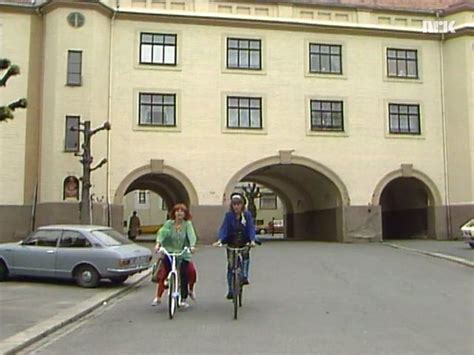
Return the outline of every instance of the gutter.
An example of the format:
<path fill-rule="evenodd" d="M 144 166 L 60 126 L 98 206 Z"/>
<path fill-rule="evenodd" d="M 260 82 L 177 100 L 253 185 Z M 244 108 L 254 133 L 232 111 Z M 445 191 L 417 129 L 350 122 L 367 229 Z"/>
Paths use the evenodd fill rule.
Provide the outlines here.
<path fill-rule="evenodd" d="M 444 52 L 445 34 L 441 32 L 440 37 L 439 47 L 440 83 L 441 105 L 442 131 L 443 147 L 443 157 L 444 179 L 446 214 L 447 238 L 450 239 L 452 238 L 452 219 L 450 207 L 450 198 L 448 164 L 447 139 L 447 135 L 446 128 L 447 130 L 445 99 L 445 89 L 444 66 Z M 440 14 L 436 13 L 438 19 L 440 18 Z"/>
<path fill-rule="evenodd" d="M 111 19 L 110 25 L 109 36 L 109 78 L 108 97 L 107 122 L 111 124 L 112 119 L 111 115 L 112 111 L 112 91 L 113 87 L 112 83 L 113 73 L 112 66 L 113 68 L 113 42 L 114 38 L 113 34 L 114 26 L 114 22 L 116 17 L 117 11 L 113 11 L 113 15 Z M 107 158 L 108 164 L 106 164 L 106 192 L 107 214 L 107 225 L 110 227 L 112 224 L 111 201 L 110 202 L 111 163 L 111 130 L 107 130 Z M 118 1 L 117 1 L 117 9 L 119 8 Z"/>

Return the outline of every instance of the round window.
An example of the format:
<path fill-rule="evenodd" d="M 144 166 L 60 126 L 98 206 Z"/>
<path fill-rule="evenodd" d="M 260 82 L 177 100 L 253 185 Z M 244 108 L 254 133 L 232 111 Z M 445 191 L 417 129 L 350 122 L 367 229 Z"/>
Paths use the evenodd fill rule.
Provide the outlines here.
<path fill-rule="evenodd" d="M 84 15 L 78 12 L 73 12 L 69 14 L 67 18 L 68 23 L 73 27 L 78 28 L 83 26 L 85 21 L 85 19 Z"/>

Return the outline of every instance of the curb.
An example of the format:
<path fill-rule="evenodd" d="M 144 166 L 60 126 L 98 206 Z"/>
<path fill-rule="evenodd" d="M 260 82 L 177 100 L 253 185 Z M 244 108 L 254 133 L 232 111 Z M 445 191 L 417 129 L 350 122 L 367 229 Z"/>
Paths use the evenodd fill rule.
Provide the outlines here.
<path fill-rule="evenodd" d="M 13 335 L 6 339 L 0 342 L 0 354 L 9 355 L 15 354 L 25 348 L 45 337 L 53 333 L 59 329 L 80 319 L 107 303 L 108 301 L 117 297 L 133 288 L 147 278 L 152 273 L 150 268 L 141 274 L 135 279 L 124 287 L 105 295 L 101 295 L 85 301 L 72 308 L 35 325 L 25 330 Z"/>
<path fill-rule="evenodd" d="M 432 252 L 416 249 L 406 247 L 391 243 L 383 242 L 382 243 L 382 244 L 393 248 L 404 250 L 415 253 L 429 256 L 446 260 L 458 263 L 469 267 L 474 268 L 474 262 L 461 258 L 435 252 Z"/>

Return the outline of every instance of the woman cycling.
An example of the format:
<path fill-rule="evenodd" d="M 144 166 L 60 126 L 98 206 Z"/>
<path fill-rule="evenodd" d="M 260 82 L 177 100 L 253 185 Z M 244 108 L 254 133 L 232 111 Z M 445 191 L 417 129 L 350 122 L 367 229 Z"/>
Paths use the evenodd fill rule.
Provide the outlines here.
<path fill-rule="evenodd" d="M 187 208 L 184 204 L 176 204 L 170 212 L 170 218 L 157 233 L 155 250 L 158 251 L 161 246 L 171 253 L 179 253 L 187 246 L 193 253 L 196 242 L 196 236 L 191 219 L 191 215 Z M 194 287 L 196 280 L 196 270 L 191 260 L 191 253 L 186 252 L 178 258 L 178 265 L 180 265 L 180 279 L 182 303 L 179 306 L 186 307 L 189 305 L 185 302 L 189 294 L 191 299 L 195 300 L 195 294 Z M 163 255 L 161 266 L 158 270 L 158 281 L 156 289 L 155 297 L 152 303 L 152 307 L 160 304 L 162 295 L 165 289 L 164 283 L 171 268 L 170 260 Z"/>
<path fill-rule="evenodd" d="M 240 248 L 245 246 L 249 243 L 251 245 L 245 248 L 242 253 L 243 260 L 242 271 L 242 284 L 246 285 L 250 284 L 248 280 L 250 260 L 250 247 L 255 246 L 255 231 L 254 222 L 251 214 L 245 208 L 246 201 L 243 195 L 239 193 L 232 193 L 231 198 L 230 211 L 226 213 L 222 224 L 220 228 L 218 241 L 213 244 L 218 247 L 223 244 L 227 244 L 231 247 L 236 248 Z M 228 292 L 226 299 L 233 299 L 232 276 L 232 253 L 227 250 L 227 261 L 228 259 L 227 270 Z"/>

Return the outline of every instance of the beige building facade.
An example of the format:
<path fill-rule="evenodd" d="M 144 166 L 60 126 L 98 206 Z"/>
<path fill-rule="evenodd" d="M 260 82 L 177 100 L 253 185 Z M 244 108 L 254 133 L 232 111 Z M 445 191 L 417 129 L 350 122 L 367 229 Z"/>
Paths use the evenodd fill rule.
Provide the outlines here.
<path fill-rule="evenodd" d="M 362 6 L 354 1 L 263 1 L 259 2 L 195 0 L 111 0 L 107 1 L 38 1 L 34 4 L 17 1 L 0 1 L 0 57 L 7 57 L 20 66 L 22 72 L 1 89 L 1 104 L 26 96 L 29 103 L 28 109 L 16 112 L 15 120 L 0 125 L 0 240 L 19 239 L 34 226 L 55 223 L 76 223 L 79 218 L 78 200 L 65 193 L 67 177 L 81 177 L 77 139 L 66 132 L 66 120 L 91 121 L 94 128 L 109 120 L 112 130 L 94 135 L 92 149 L 95 163 L 106 157 L 109 163 L 93 173 L 93 223 L 109 224 L 120 230 L 128 216 L 124 214 L 125 196 L 132 191 L 149 190 L 161 196 L 169 207 L 180 201 L 190 205 L 201 242 L 213 240 L 232 193 L 241 181 L 255 182 L 275 191 L 284 205 L 286 237 L 344 242 L 409 237 L 445 239 L 459 237 L 459 224 L 474 216 L 474 7 L 471 2 L 447 2 L 434 9 L 394 8 L 394 1 L 377 1 Z"/>

